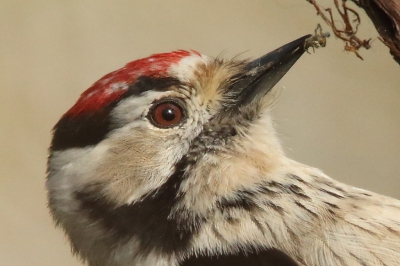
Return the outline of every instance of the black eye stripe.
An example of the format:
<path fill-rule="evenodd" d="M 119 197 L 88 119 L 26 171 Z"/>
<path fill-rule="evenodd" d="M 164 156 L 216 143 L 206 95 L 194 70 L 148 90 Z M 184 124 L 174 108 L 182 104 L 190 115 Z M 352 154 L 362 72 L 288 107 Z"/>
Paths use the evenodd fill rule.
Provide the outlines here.
<path fill-rule="evenodd" d="M 139 78 L 138 78 L 134 83 L 130 85 L 128 90 L 124 95 L 124 97 L 134 96 L 138 96 L 147 91 L 166 91 L 170 88 L 175 86 L 176 87 L 180 86 L 182 85 L 180 81 L 174 78 L 169 77 L 161 78 L 143 76 Z"/>
<path fill-rule="evenodd" d="M 54 128 L 54 133 L 51 148 L 54 151 L 59 150 L 63 150 L 71 148 L 80 148 L 95 145 L 102 141 L 113 128 L 110 118 L 110 114 L 114 108 L 120 101 L 128 97 L 133 96 L 140 97 L 141 94 L 147 91 L 167 91 L 169 88 L 174 87 L 181 86 L 181 82 L 174 78 L 168 77 L 162 78 L 141 76 L 137 79 L 120 98 L 99 110 L 95 112 L 90 112 L 80 116 L 72 118 L 67 116 L 60 119 Z"/>

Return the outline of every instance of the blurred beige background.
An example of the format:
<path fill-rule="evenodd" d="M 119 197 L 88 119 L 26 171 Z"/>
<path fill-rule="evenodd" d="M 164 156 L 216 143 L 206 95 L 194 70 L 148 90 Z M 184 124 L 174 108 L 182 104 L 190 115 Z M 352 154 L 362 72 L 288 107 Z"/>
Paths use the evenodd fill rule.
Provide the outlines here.
<path fill-rule="evenodd" d="M 313 32 L 319 20 L 312 6 L 304 0 L 177 1 L 30 1 L 2 0 L 0 4 L 0 140 L 1 144 L 0 175 L 0 265 L 81 265 L 70 253 L 69 247 L 61 231 L 55 229 L 46 209 L 46 193 L 44 187 L 47 150 L 50 140 L 50 130 L 59 118 L 77 99 L 79 94 L 104 74 L 122 66 L 129 61 L 155 53 L 179 49 L 194 49 L 211 56 L 217 56 L 222 52 L 227 58 L 242 52 L 249 57 L 259 56 L 305 34 Z M 377 40 L 372 41 L 372 50 L 360 52 L 365 60 L 361 61 L 352 54 L 343 51 L 343 43 L 331 37 L 326 48 L 317 50 L 315 54 L 305 54 L 278 85 L 282 92 L 274 111 L 277 127 L 288 155 L 299 161 L 323 169 L 328 175 L 359 187 L 400 198 L 400 68 L 390 57 L 386 47 Z M 369 20 L 364 18 L 360 36 L 376 38 L 377 34 Z"/>

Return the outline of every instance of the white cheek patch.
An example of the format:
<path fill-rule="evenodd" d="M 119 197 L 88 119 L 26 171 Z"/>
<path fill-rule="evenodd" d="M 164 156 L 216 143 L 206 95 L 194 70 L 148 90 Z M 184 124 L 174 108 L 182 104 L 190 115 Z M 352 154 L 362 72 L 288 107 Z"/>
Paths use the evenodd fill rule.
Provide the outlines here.
<path fill-rule="evenodd" d="M 182 158 L 187 151 L 189 147 L 188 143 L 184 141 L 176 141 L 176 143 L 169 141 L 164 143 L 160 143 L 159 150 L 163 150 L 165 152 L 159 154 L 152 158 L 154 161 L 147 166 L 141 166 L 141 171 L 140 171 L 142 175 L 141 179 L 146 181 L 144 182 L 140 182 L 140 185 L 135 186 L 126 202 L 126 204 L 130 205 L 139 200 L 143 200 L 143 196 L 147 194 L 152 191 L 155 191 L 161 187 L 173 173 L 175 169 L 174 165 Z M 176 149 L 169 149 L 170 145 L 178 148 Z"/>
<path fill-rule="evenodd" d="M 204 55 L 201 55 L 193 52 L 190 56 L 185 57 L 182 59 L 177 63 L 170 66 L 169 71 L 169 75 L 175 77 L 181 81 L 185 83 L 190 83 L 195 77 L 195 72 L 198 67 L 199 64 L 205 64 L 207 65 L 212 60 L 210 58 Z"/>
<path fill-rule="evenodd" d="M 53 152 L 51 159 L 50 157 L 49 165 L 50 169 L 56 173 L 56 175 L 60 175 L 67 178 L 60 178 L 60 179 L 69 181 L 74 182 L 78 185 L 81 185 L 87 182 L 81 177 L 87 176 L 86 173 L 91 172 L 104 157 L 106 153 L 109 148 L 109 146 L 105 144 L 100 144 L 94 147 L 70 149 L 63 151 Z"/>
<path fill-rule="evenodd" d="M 88 175 L 88 173 L 93 172 L 99 161 L 103 159 L 104 155 L 108 148 L 108 145 L 98 145 L 100 146 L 77 149 L 71 149 L 63 151 L 54 152 L 49 160 L 49 169 L 51 169 L 50 175 L 46 182 L 46 187 L 50 193 L 56 209 L 66 212 L 75 211 L 78 206 L 78 204 L 74 193 L 86 185 L 96 181 L 92 175 Z"/>

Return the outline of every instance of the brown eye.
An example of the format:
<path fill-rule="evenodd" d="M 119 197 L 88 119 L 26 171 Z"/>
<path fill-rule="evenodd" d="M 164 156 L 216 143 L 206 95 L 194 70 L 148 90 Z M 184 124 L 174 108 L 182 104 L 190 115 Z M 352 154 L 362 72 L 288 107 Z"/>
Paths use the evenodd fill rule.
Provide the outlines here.
<path fill-rule="evenodd" d="M 151 108 L 150 113 L 151 120 L 155 126 L 163 128 L 172 127 L 178 124 L 183 118 L 183 111 L 180 105 L 172 101 L 167 101 L 169 102 L 162 102 L 158 104 Z"/>

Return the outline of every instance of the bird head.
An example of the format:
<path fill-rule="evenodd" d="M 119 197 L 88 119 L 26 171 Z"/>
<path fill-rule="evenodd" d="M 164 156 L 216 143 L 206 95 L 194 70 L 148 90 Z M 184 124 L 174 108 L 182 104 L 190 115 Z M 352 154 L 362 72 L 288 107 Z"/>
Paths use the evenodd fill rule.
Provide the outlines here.
<path fill-rule="evenodd" d="M 64 228 L 76 252 L 89 261 L 109 261 L 111 252 L 115 258 L 116 246 L 125 250 L 119 257 L 130 256 L 137 258 L 154 251 L 175 254 L 189 249 L 190 241 L 223 201 L 235 200 L 235 193 L 261 180 L 268 173 L 278 171 L 284 157 L 269 116 L 270 99 L 269 92 L 304 52 L 304 41 L 310 36 L 304 36 L 273 51 L 255 60 L 224 60 L 220 58 L 213 59 L 193 51 L 178 51 L 155 55 L 131 62 L 122 68 L 106 75 L 84 92 L 74 106 L 68 110 L 54 127 L 49 159 L 47 184 L 50 209 L 56 222 Z"/>

